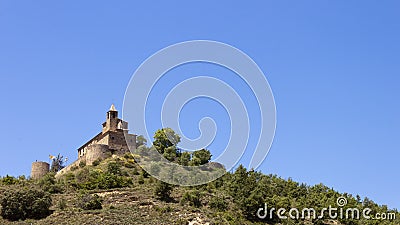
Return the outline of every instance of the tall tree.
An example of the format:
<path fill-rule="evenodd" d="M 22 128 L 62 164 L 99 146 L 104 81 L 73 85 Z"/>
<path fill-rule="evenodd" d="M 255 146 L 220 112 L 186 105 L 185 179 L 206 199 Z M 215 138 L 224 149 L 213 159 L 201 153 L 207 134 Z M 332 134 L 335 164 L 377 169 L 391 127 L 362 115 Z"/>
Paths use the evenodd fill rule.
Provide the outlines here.
<path fill-rule="evenodd" d="M 153 146 L 156 148 L 159 153 L 164 154 L 165 150 L 170 147 L 174 147 L 177 155 L 178 153 L 176 146 L 180 142 L 180 138 L 178 134 L 177 134 L 170 128 L 163 128 L 158 130 L 154 133 L 154 137 Z"/>
<path fill-rule="evenodd" d="M 64 157 L 60 154 L 58 154 L 57 157 L 53 157 L 51 167 L 50 172 L 54 172 L 55 173 L 59 171 L 65 167 L 64 164 Z"/>

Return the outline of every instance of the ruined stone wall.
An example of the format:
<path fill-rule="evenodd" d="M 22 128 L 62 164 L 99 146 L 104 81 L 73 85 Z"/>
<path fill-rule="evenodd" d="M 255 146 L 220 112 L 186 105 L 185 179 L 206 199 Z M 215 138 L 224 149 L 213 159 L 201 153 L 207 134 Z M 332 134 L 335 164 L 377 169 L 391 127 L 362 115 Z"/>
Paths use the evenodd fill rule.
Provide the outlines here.
<path fill-rule="evenodd" d="M 30 177 L 33 179 L 39 179 L 41 178 L 49 172 L 50 167 L 49 163 L 45 162 L 38 161 L 40 162 L 33 162 L 32 164 L 31 173 Z"/>

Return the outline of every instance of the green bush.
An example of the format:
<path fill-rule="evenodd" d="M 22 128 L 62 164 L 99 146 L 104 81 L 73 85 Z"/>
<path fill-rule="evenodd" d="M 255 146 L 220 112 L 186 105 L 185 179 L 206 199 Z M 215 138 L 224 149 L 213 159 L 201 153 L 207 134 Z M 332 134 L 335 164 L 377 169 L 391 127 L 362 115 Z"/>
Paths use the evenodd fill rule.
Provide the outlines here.
<path fill-rule="evenodd" d="M 140 184 L 144 184 L 145 183 L 144 178 L 141 174 L 138 179 L 138 183 Z"/>
<path fill-rule="evenodd" d="M 16 179 L 16 178 L 12 176 L 7 175 L 1 179 L 1 183 L 7 185 L 11 185 L 16 184 L 18 183 L 18 179 Z"/>
<path fill-rule="evenodd" d="M 100 175 L 95 182 L 97 183 L 98 188 L 103 189 L 110 189 L 115 188 L 128 187 L 131 183 L 132 185 L 132 180 L 129 178 L 121 176 L 119 176 L 112 174 L 106 173 Z"/>
<path fill-rule="evenodd" d="M 124 165 L 126 168 L 134 168 L 135 167 L 134 163 L 129 162 L 125 162 Z"/>
<path fill-rule="evenodd" d="M 102 201 L 98 195 L 96 194 L 92 195 L 88 194 L 81 194 L 78 200 L 78 205 L 81 209 L 86 210 L 91 210 L 102 209 Z"/>
<path fill-rule="evenodd" d="M 82 161 L 79 163 L 79 167 L 82 168 L 86 166 L 86 162 Z"/>
<path fill-rule="evenodd" d="M 9 190 L 4 193 L 0 201 L 1 207 L 1 216 L 5 219 L 13 221 L 23 220 L 28 219 L 39 219 L 47 217 L 50 213 L 49 209 L 52 203 L 50 195 L 42 191 L 31 189 L 29 190 Z"/>
<path fill-rule="evenodd" d="M 192 154 L 192 160 L 190 164 L 194 166 L 202 165 L 207 163 L 211 160 L 211 156 L 212 156 L 209 150 L 203 149 L 195 151 Z"/>
<path fill-rule="evenodd" d="M 123 157 L 126 159 L 134 159 L 133 155 L 131 154 L 133 153 L 128 152 L 126 153 L 125 153 Z"/>
<path fill-rule="evenodd" d="M 108 162 L 107 168 L 107 172 L 114 175 L 122 175 L 121 165 L 119 163 L 115 162 L 110 162 L 109 164 Z"/>
<path fill-rule="evenodd" d="M 167 205 L 166 207 L 160 207 L 156 206 L 155 209 L 157 211 L 163 213 L 169 213 L 173 211 L 173 208 L 171 206 Z"/>
<path fill-rule="evenodd" d="M 132 174 L 135 175 L 139 175 L 140 174 L 137 169 L 136 166 L 134 169 L 133 167 Z"/>
<path fill-rule="evenodd" d="M 56 182 L 55 177 L 55 173 L 49 172 L 51 173 L 48 173 L 42 178 L 38 181 L 39 186 L 45 191 L 53 194 L 56 193 L 62 193 L 63 191 L 62 187 L 58 184 Z"/>
<path fill-rule="evenodd" d="M 101 162 L 101 159 L 95 159 L 97 160 L 93 161 L 92 165 L 94 166 L 98 166 Z"/>
<path fill-rule="evenodd" d="M 158 181 L 155 190 L 155 195 L 162 200 L 163 200 L 167 201 L 171 199 L 170 195 L 173 188 L 173 186 L 169 184 L 162 181 Z"/>
<path fill-rule="evenodd" d="M 226 210 L 228 208 L 228 204 L 227 203 L 224 199 L 224 198 L 219 196 L 215 196 L 210 200 L 210 204 L 209 202 L 211 208 L 218 211 L 222 212 Z"/>
<path fill-rule="evenodd" d="M 77 183 L 80 188 L 88 190 L 101 189 L 108 189 L 117 188 L 128 187 L 133 183 L 132 178 L 127 176 L 123 176 L 117 175 L 110 172 L 115 172 L 114 164 L 111 168 L 110 171 L 104 172 L 100 170 L 96 169 L 90 169 L 86 167 L 77 173 L 76 178 Z M 116 171 L 120 171 L 119 169 Z"/>
<path fill-rule="evenodd" d="M 62 210 L 66 209 L 67 205 L 67 203 L 65 199 L 63 198 L 59 200 L 57 207 L 61 210 Z"/>
<path fill-rule="evenodd" d="M 196 207 L 200 207 L 202 205 L 201 202 L 201 195 L 202 195 L 200 191 L 196 190 L 192 191 L 186 191 L 182 198 L 180 202 L 182 204 L 189 203 L 189 205 Z"/>
<path fill-rule="evenodd" d="M 62 177 L 62 180 L 64 184 L 64 185 L 68 186 L 77 187 L 77 183 L 75 179 L 75 175 L 71 172 L 70 172 L 66 174 Z"/>

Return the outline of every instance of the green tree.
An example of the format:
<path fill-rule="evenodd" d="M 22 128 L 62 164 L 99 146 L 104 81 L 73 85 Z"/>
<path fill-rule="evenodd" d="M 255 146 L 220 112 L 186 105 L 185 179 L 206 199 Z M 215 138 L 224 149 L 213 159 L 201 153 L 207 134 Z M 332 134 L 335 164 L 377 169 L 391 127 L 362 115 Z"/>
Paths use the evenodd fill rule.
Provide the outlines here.
<path fill-rule="evenodd" d="M 154 138 L 153 145 L 157 150 L 159 153 L 164 154 L 165 149 L 169 148 L 170 147 L 175 147 L 176 149 L 176 145 L 180 142 L 180 138 L 178 134 L 177 134 L 170 128 L 163 128 L 158 130 L 157 130 L 154 135 Z"/>
<path fill-rule="evenodd" d="M 50 167 L 50 172 L 54 172 L 55 173 L 59 171 L 65 167 L 64 164 L 64 160 L 62 155 L 60 154 L 58 154 L 57 157 L 53 158 L 52 160 L 51 169 Z"/>
<path fill-rule="evenodd" d="M 255 213 L 259 207 L 263 207 L 263 190 L 257 186 L 262 176 L 262 174 L 253 170 L 247 171 L 246 168 L 240 165 L 232 175 L 230 181 L 228 185 L 228 191 L 234 198 L 235 203 L 237 204 L 242 211 L 245 217 L 250 220 L 257 220 Z"/>

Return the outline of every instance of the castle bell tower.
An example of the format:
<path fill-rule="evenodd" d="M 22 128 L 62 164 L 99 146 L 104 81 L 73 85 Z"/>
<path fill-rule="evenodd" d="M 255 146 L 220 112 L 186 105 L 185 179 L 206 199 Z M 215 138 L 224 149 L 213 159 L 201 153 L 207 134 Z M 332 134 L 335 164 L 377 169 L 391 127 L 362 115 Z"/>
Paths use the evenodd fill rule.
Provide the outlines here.
<path fill-rule="evenodd" d="M 107 132 L 108 131 L 116 131 L 118 126 L 118 120 L 119 122 L 118 116 L 118 112 L 115 108 L 114 104 L 112 104 L 108 112 L 107 111 L 107 116 L 106 121 L 103 125 L 103 133 Z"/>

